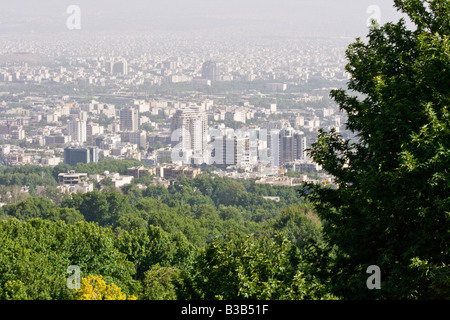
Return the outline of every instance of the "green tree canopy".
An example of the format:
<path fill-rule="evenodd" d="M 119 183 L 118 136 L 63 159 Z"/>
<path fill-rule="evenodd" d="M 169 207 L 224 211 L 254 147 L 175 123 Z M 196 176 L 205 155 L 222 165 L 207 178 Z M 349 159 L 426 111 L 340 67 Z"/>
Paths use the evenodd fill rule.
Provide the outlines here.
<path fill-rule="evenodd" d="M 135 279 L 142 280 L 144 272 L 150 269 L 153 265 L 158 264 L 163 267 L 180 266 L 191 260 L 194 247 L 187 241 L 186 237 L 179 233 L 170 234 L 164 231 L 159 227 L 149 226 L 148 230 L 136 229 L 129 231 L 125 231 L 116 238 L 116 247 L 123 253 L 127 255 L 127 259 L 135 264 Z"/>
<path fill-rule="evenodd" d="M 31 197 L 15 204 L 6 205 L 0 208 L 0 214 L 16 218 L 22 220 L 27 220 L 36 218 L 40 218 L 55 221 L 62 220 L 67 223 L 72 224 L 78 221 L 83 221 L 84 217 L 78 211 L 73 208 L 61 208 L 56 206 L 51 200 L 41 197 Z"/>
<path fill-rule="evenodd" d="M 90 275 L 102 275 L 104 279 L 118 284 L 127 294 L 133 287 L 132 276 L 134 272 L 132 263 L 126 260 L 126 255 L 114 247 L 114 236 L 111 230 L 100 227 L 94 223 L 80 222 L 70 225 L 60 221 L 55 222 L 39 219 L 31 219 L 27 221 L 20 221 L 16 219 L 0 221 L 0 299 L 64 300 L 73 298 L 74 292 L 66 287 L 66 281 L 69 276 L 67 269 L 71 264 L 79 267 L 83 276 Z"/>
<path fill-rule="evenodd" d="M 396 8 L 407 14 L 417 27 L 413 30 L 408 29 L 403 20 L 371 28 L 366 42 L 359 39 L 348 48 L 346 69 L 351 75 L 348 85 L 349 90 L 360 93 L 358 98 L 343 90 L 333 90 L 331 96 L 348 115 L 347 128 L 357 135 L 355 139 L 345 140 L 335 131 L 325 132 L 321 130 L 317 141 L 311 148 L 310 153 L 314 160 L 335 177 L 338 189 L 313 187 L 309 195 L 324 223 L 324 236 L 332 249 L 329 274 L 332 292 L 347 298 L 449 298 L 450 226 L 450 113 L 449 108 L 450 94 L 450 3 L 446 0 L 394 0 Z M 368 290 L 366 268 L 371 265 L 378 265 L 381 270 L 381 290 Z"/>
<path fill-rule="evenodd" d="M 235 300 L 239 299 L 266 300 L 285 300 L 335 298 L 326 292 L 326 288 L 318 283 L 313 277 L 305 275 L 302 269 L 302 262 L 298 249 L 294 246 L 282 235 L 278 235 L 274 238 L 258 237 L 236 233 L 228 236 L 222 240 L 216 240 L 207 246 L 201 253 L 194 265 L 191 278 L 187 277 L 185 283 L 191 298 L 198 299 L 214 299 Z"/>

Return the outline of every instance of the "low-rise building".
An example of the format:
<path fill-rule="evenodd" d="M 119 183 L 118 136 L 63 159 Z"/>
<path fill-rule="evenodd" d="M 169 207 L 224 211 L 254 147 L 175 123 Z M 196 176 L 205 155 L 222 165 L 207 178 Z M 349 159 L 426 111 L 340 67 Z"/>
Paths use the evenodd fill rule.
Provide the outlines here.
<path fill-rule="evenodd" d="M 58 183 L 61 185 L 73 185 L 80 184 L 88 179 L 88 174 L 86 173 L 76 173 L 76 172 L 72 170 L 67 173 L 60 173 L 58 176 Z"/>
<path fill-rule="evenodd" d="M 159 173 L 160 172 L 160 177 L 170 180 L 174 180 L 178 178 L 182 174 L 189 178 L 193 179 L 194 178 L 199 174 L 201 173 L 201 169 L 197 168 L 193 168 L 188 166 L 176 166 L 170 165 L 172 166 L 166 166 L 160 167 Z"/>
<path fill-rule="evenodd" d="M 57 187 L 61 192 L 70 194 L 75 193 L 85 193 L 93 191 L 93 187 L 94 187 L 93 183 L 88 183 L 88 177 L 87 173 L 77 173 L 73 170 L 66 173 L 62 173 L 58 175 L 58 180 L 59 186 Z"/>
<path fill-rule="evenodd" d="M 147 168 L 143 166 L 138 166 L 140 167 L 136 167 L 128 168 L 127 171 L 127 175 L 132 176 L 135 178 L 139 178 L 146 175 L 156 175 L 156 167 L 148 168 Z"/>

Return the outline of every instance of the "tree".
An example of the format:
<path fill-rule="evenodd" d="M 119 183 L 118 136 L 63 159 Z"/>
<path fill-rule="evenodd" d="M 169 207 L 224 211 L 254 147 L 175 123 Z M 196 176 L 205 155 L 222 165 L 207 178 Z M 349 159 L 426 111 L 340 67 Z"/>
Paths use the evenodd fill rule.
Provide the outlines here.
<path fill-rule="evenodd" d="M 309 152 L 313 159 L 335 177 L 338 188 L 322 188 L 312 185 L 308 195 L 324 223 L 324 237 L 329 245 L 330 260 L 328 273 L 332 292 L 349 299 L 369 298 L 400 299 L 450 298 L 450 287 L 435 284 L 449 282 L 450 240 L 450 114 L 449 110 L 450 66 L 450 2 L 443 0 L 394 0 L 395 7 L 408 15 L 417 28 L 408 30 L 404 20 L 379 26 L 372 25 L 366 44 L 360 38 L 348 48 L 346 55 L 349 61 L 346 70 L 351 74 L 347 89 L 360 94 L 355 97 L 341 89 L 332 91 L 331 96 L 348 115 L 347 128 L 355 135 L 355 139 L 344 139 L 335 131 L 326 132 L 322 130 Z M 366 285 L 368 265 L 378 265 L 382 273 L 381 290 L 368 290 Z"/>
<path fill-rule="evenodd" d="M 291 205 L 291 206 L 282 210 L 280 217 L 275 220 L 274 229 L 278 232 L 283 231 L 290 242 L 300 247 L 307 241 L 310 240 L 317 242 L 321 242 L 321 232 L 322 228 L 321 223 L 317 217 L 315 217 L 313 213 L 307 211 L 307 209 L 298 205 Z"/>
<path fill-rule="evenodd" d="M 115 247 L 127 256 L 127 260 L 133 262 L 135 270 L 135 280 L 142 280 L 145 272 L 149 270 L 153 265 L 157 264 L 163 267 L 176 266 L 180 266 L 190 261 L 193 250 L 193 247 L 184 236 L 176 233 L 170 234 L 164 231 L 159 227 L 149 226 L 147 230 L 138 229 L 134 229 L 130 231 L 125 231 L 116 238 Z"/>
<path fill-rule="evenodd" d="M 0 299 L 3 300 L 30 300 L 28 295 L 26 291 L 26 288 L 23 282 L 19 280 L 8 280 L 4 285 L 2 290 L 0 292 Z"/>
<path fill-rule="evenodd" d="M 96 222 L 102 226 L 114 226 L 122 216 L 133 213 L 134 209 L 131 206 L 126 195 L 122 195 L 118 191 L 114 190 L 115 191 L 102 193 L 98 191 L 94 191 L 82 194 L 78 193 L 71 196 L 73 197 L 65 200 L 62 205 L 63 207 L 76 209 L 81 213 L 88 222 Z"/>
<path fill-rule="evenodd" d="M 110 220 L 108 219 L 109 213 L 109 204 L 106 198 L 106 195 L 96 191 L 83 194 L 79 193 L 75 194 L 70 198 L 63 202 L 62 206 L 64 207 L 73 208 L 79 211 L 84 217 L 88 222 L 96 222 L 103 226 L 105 224 L 105 220 Z"/>
<path fill-rule="evenodd" d="M 221 205 L 220 207 L 219 205 L 219 216 L 224 220 L 231 220 L 240 221 L 243 219 L 242 214 L 237 208 L 230 206 L 225 206 Z"/>
<path fill-rule="evenodd" d="M 6 205 L 0 208 L 0 213 L 22 220 L 27 220 L 35 218 L 41 218 L 53 221 L 62 220 L 69 224 L 72 224 L 78 221 L 83 221 L 84 217 L 79 212 L 72 208 L 60 208 L 55 206 L 53 202 L 48 199 L 41 197 L 32 197 L 14 204 Z"/>
<path fill-rule="evenodd" d="M 115 283 L 108 284 L 103 280 L 102 276 L 89 275 L 88 277 L 81 279 L 81 288 L 77 290 L 76 297 L 77 300 L 136 300 L 136 297 L 133 295 L 128 296 L 122 292 L 121 288 L 114 284 Z"/>
<path fill-rule="evenodd" d="M 99 184 L 103 187 L 115 187 L 114 183 L 112 179 L 113 178 L 107 177 L 106 177 L 102 179 Z"/>
<path fill-rule="evenodd" d="M 191 298 L 210 300 L 214 299 L 233 300 L 242 299 L 263 300 L 332 299 L 336 298 L 327 293 L 325 286 L 317 282 L 315 278 L 305 274 L 302 270 L 302 261 L 299 255 L 299 250 L 281 235 L 277 235 L 275 239 L 235 233 L 228 236 L 223 240 L 215 240 L 202 251 L 197 259 L 191 272 L 193 278 L 185 277 L 185 292 L 190 292 Z"/>
<path fill-rule="evenodd" d="M 131 205 L 136 205 L 138 201 L 142 198 L 142 190 L 134 184 L 130 184 L 121 188 L 122 192 L 128 196 L 128 199 Z"/>
<path fill-rule="evenodd" d="M 179 269 L 172 267 L 162 267 L 158 264 L 154 264 L 149 270 L 145 272 L 143 282 L 143 289 L 139 299 L 143 300 L 177 300 L 177 290 L 176 281 L 179 280 L 181 273 Z"/>
<path fill-rule="evenodd" d="M 82 274 L 91 274 L 102 275 L 106 281 L 113 282 L 121 287 L 125 293 L 134 292 L 136 284 L 131 277 L 134 272 L 132 263 L 126 260 L 126 256 L 114 246 L 114 236 L 111 230 L 100 227 L 94 223 L 80 222 L 70 225 L 62 221 L 51 221 L 39 219 L 32 219 L 25 221 L 12 219 L 0 222 L 0 299 L 60 300 L 72 299 L 74 292 L 66 287 L 67 269 L 71 264 L 79 267 Z"/>

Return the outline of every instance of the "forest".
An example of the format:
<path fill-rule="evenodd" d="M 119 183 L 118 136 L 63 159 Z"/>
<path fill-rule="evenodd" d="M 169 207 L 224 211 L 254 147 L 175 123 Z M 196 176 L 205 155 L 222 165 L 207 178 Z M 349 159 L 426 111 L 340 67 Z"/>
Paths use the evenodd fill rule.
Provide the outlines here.
<path fill-rule="evenodd" d="M 253 181 L 228 179 L 204 173 L 191 180 L 181 175 L 170 187 L 149 183 L 141 190 L 136 184 L 145 182 L 145 176 L 120 189 L 106 187 L 92 192 L 67 195 L 57 203 L 46 197 L 34 195 L 0 208 L 0 299 L 64 300 L 87 298 L 90 287 L 103 288 L 105 297 L 148 300 L 217 299 L 311 299 L 332 298 L 312 272 L 308 272 L 309 264 L 303 253 L 309 246 L 322 244 L 321 222 L 309 203 L 300 196 L 298 188 L 257 184 Z M 55 186 L 57 172 L 67 172 L 68 166 L 38 169 L 32 166 L 5 168 L 0 176 L 2 184 L 18 182 L 31 184 L 32 178 L 39 184 Z M 124 172 L 125 164 L 115 160 L 106 160 L 73 168 L 91 173 L 100 173 L 107 169 Z M 79 291 L 66 287 L 68 266 L 79 266 L 83 285 Z M 280 202 L 263 199 L 264 195 L 280 197 Z M 114 286 L 116 290 L 107 290 L 107 286 Z"/>

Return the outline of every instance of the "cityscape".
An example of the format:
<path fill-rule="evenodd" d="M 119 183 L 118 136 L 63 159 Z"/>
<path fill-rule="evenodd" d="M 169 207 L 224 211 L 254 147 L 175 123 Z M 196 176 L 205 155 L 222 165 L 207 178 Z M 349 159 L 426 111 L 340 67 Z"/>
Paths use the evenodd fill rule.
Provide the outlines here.
<path fill-rule="evenodd" d="M 214 166 L 221 175 L 243 178 L 261 178 L 274 181 L 283 176 L 281 172 L 292 172 L 298 184 L 313 178 L 318 183 L 332 183 L 332 179 L 308 158 L 306 150 L 315 140 L 319 128 L 334 129 L 345 134 L 345 116 L 329 98 L 330 89 L 344 87 L 349 76 L 344 69 L 344 50 L 348 39 L 298 39 L 280 47 L 280 39 L 255 39 L 236 41 L 231 48 L 221 43 L 211 44 L 206 48 L 193 40 L 181 48 L 176 47 L 181 39 L 145 39 L 143 47 L 136 36 L 126 36 L 123 42 L 128 45 L 123 48 L 117 47 L 108 54 L 96 56 L 92 49 L 94 41 L 98 52 L 107 52 L 108 40 L 98 44 L 95 39 L 89 39 L 76 55 L 57 49 L 66 47 L 63 39 L 55 40 L 46 47 L 48 51 L 57 52 L 52 61 L 42 53 L 33 53 L 33 43 L 21 47 L 19 52 L 10 52 L 15 40 L 10 39 L 1 57 L 0 78 L 1 87 L 0 136 L 2 143 L 2 163 L 9 166 L 20 165 L 53 166 L 63 163 L 75 165 L 70 153 L 85 150 L 84 157 L 76 160 L 85 163 L 102 159 L 136 159 L 150 166 L 180 166 L 203 167 Z M 133 52 L 127 55 L 114 55 L 113 52 Z M 86 156 L 87 149 L 95 153 L 94 157 Z"/>
<path fill-rule="evenodd" d="M 446 0 L 185 0 L 119 1 L 17 0 L 0 2 L 0 300 L 169 300 L 178 303 L 142 305 L 149 311 L 160 310 L 173 318 L 189 316 L 254 315 L 280 319 L 290 306 L 303 311 L 303 304 L 275 304 L 273 300 L 444 300 L 450 297 L 449 259 L 450 201 L 449 57 L 450 5 Z M 334 317 L 337 309 L 313 307 L 315 313 L 330 309 Z"/>

